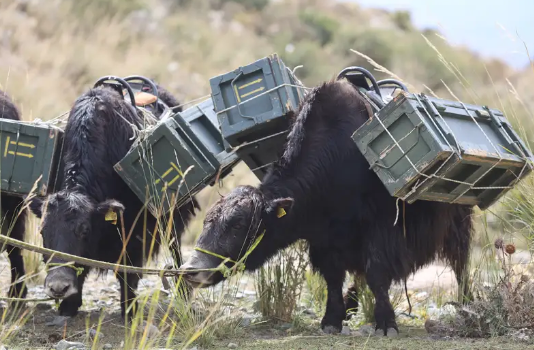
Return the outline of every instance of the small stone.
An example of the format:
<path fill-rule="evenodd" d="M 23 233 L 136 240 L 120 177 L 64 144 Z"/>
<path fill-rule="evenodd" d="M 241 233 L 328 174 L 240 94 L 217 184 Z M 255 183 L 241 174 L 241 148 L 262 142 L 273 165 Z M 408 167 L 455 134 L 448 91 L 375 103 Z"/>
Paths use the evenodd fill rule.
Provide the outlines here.
<path fill-rule="evenodd" d="M 148 327 L 147 336 L 149 338 L 153 338 L 158 336 L 160 332 L 158 328 L 155 325 L 151 324 L 150 324 L 147 326 L 146 321 L 143 321 L 143 327 L 140 328 L 140 331 L 143 332 L 145 331 L 145 328 Z"/>
<path fill-rule="evenodd" d="M 55 316 L 52 321 L 47 322 L 45 325 L 51 327 L 55 327 L 53 326 L 59 327 L 63 327 L 70 317 L 66 316 Z"/>
<path fill-rule="evenodd" d="M 35 308 L 36 310 L 41 311 L 47 311 L 51 309 L 52 307 L 52 305 L 45 303 L 40 303 L 35 306 Z"/>
<path fill-rule="evenodd" d="M 193 346 L 195 347 L 188 349 L 191 350 L 198 350 L 197 346 Z"/>
<path fill-rule="evenodd" d="M 242 327 L 248 327 L 252 322 L 253 318 L 249 316 L 245 316 L 241 319 L 240 323 Z"/>
<path fill-rule="evenodd" d="M 100 339 L 104 338 L 104 334 L 94 329 L 90 329 L 89 334 L 90 338 L 93 340 L 98 336 L 99 340 Z"/>
<path fill-rule="evenodd" d="M 349 327 L 347 326 L 343 326 L 341 333 L 343 335 L 351 335 L 351 331 Z"/>
<path fill-rule="evenodd" d="M 370 325 L 365 325 L 360 327 L 359 332 L 364 335 L 367 335 L 374 334 L 374 328 Z"/>
<path fill-rule="evenodd" d="M 310 309 L 305 309 L 303 312 L 303 313 L 312 317 L 315 318 L 317 317 L 316 312 L 315 314 L 314 310 Z"/>
<path fill-rule="evenodd" d="M 238 347 L 238 345 L 234 343 L 229 343 L 228 346 L 228 348 L 233 349 L 237 349 Z"/>
<path fill-rule="evenodd" d="M 0 350 L 8 350 L 8 348 L 3 345 L 0 345 Z"/>
<path fill-rule="evenodd" d="M 290 323 L 285 323 L 281 325 L 280 328 L 284 330 L 290 329 L 292 326 L 292 324 Z"/>
<path fill-rule="evenodd" d="M 85 349 L 85 345 L 83 343 L 75 342 L 70 342 L 65 340 L 62 340 L 56 345 L 55 349 L 58 350 L 83 350 Z"/>
<path fill-rule="evenodd" d="M 48 341 L 51 343 L 55 343 L 61 340 L 62 338 L 61 334 L 57 333 L 52 333 L 48 335 Z"/>
<path fill-rule="evenodd" d="M 113 347 L 111 344 L 107 343 L 103 345 L 103 349 L 106 350 L 111 350 Z"/>

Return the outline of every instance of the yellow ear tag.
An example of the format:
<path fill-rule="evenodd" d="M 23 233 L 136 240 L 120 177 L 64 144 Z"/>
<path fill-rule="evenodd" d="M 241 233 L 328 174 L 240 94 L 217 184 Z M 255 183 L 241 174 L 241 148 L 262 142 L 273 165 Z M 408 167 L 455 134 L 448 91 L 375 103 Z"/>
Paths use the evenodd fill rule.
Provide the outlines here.
<path fill-rule="evenodd" d="M 105 215 L 105 220 L 107 221 L 111 221 L 113 225 L 116 225 L 117 223 L 117 214 L 111 207 Z"/>
<path fill-rule="evenodd" d="M 282 207 L 278 208 L 277 213 L 277 218 L 280 218 L 286 215 L 287 214 L 285 210 L 283 209 L 285 208 L 280 208 Z"/>

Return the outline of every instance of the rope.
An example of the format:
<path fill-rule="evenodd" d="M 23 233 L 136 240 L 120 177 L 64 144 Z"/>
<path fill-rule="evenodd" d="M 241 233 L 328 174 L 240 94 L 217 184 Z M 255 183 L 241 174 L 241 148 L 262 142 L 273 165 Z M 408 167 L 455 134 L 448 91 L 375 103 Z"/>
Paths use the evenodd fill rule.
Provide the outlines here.
<path fill-rule="evenodd" d="M 241 259 L 235 261 L 212 252 L 196 247 L 194 249 L 220 258 L 224 260 L 217 268 L 197 269 L 156 269 L 135 267 L 131 266 L 104 262 L 86 258 L 38 246 L 6 236 L 0 235 L 0 242 L 9 245 L 44 255 L 49 255 L 90 267 L 107 270 L 112 270 L 123 273 L 130 273 L 150 275 L 173 276 L 182 275 L 193 272 L 221 272 L 228 277 L 228 272 L 234 269 L 240 271 L 244 271 L 244 261 L 253 250 L 258 246 L 264 235 L 265 230 L 255 241 L 250 248 Z M 230 261 L 235 265 L 229 268 L 223 264 Z M 62 263 L 58 265 L 64 266 Z"/>
<path fill-rule="evenodd" d="M 155 269 L 135 267 L 131 266 L 104 262 L 65 253 L 38 246 L 6 236 L 0 235 L 0 242 L 9 245 L 44 255 L 49 255 L 90 267 L 107 270 L 116 270 L 117 272 L 142 274 L 149 275 L 156 275 L 171 276 L 182 275 L 191 272 L 213 271 L 217 271 L 217 268 L 211 269 L 186 270 L 180 269 Z"/>

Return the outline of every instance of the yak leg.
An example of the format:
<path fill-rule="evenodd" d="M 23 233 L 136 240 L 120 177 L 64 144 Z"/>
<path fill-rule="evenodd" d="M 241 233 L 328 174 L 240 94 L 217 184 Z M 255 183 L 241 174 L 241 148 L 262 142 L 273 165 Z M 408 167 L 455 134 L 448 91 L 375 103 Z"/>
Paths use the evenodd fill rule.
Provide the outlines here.
<path fill-rule="evenodd" d="M 466 217 L 462 217 L 460 223 L 459 227 L 452 227 L 448 235 L 445 240 L 444 249 L 444 254 L 455 274 L 458 284 L 458 295 L 461 303 L 466 303 L 473 300 L 473 295 L 469 283 L 469 271 L 468 267 L 472 228 L 471 230 L 472 223 L 470 217 L 466 215 Z"/>
<path fill-rule="evenodd" d="M 6 218 L 2 227 L 2 234 L 22 241 L 24 240 L 25 228 L 26 212 L 25 210 L 18 214 L 23 202 L 24 201 L 20 198 L 10 196 L 2 195 L 1 198 L 2 211 Z M 9 289 L 8 296 L 11 298 L 26 298 L 27 292 L 27 288 L 24 281 L 17 282 L 18 279 L 25 275 L 24 262 L 21 249 L 20 248 L 7 245 L 8 257 L 10 261 L 11 275 L 11 285 Z M 10 227 L 12 231 L 8 231 Z"/>
<path fill-rule="evenodd" d="M 376 324 L 375 330 L 377 334 L 381 332 L 386 336 L 389 334 L 391 336 L 398 334 L 398 327 L 395 318 L 395 314 L 389 298 L 389 290 L 392 280 L 387 271 L 377 260 L 371 260 L 369 268 L 366 272 L 366 278 L 368 286 L 375 296 L 375 308 L 374 312 Z"/>
<path fill-rule="evenodd" d="M 118 280 L 119 280 L 121 297 L 120 295 L 121 309 L 121 315 L 125 320 L 127 315 L 127 320 L 130 321 L 135 314 L 137 310 L 137 301 L 135 300 L 136 296 L 135 292 L 138 286 L 140 278 L 139 274 L 126 274 L 120 273 L 116 275 Z"/>
<path fill-rule="evenodd" d="M 314 269 L 319 271 L 327 283 L 327 300 L 326 311 L 321 323 L 321 329 L 328 334 L 339 333 L 342 329 L 342 322 L 345 317 L 345 307 L 342 290 L 345 274 L 345 270 L 337 265 L 335 252 L 319 248 L 315 249 L 310 246 L 310 260 Z"/>
<path fill-rule="evenodd" d="M 346 314 L 345 319 L 350 320 L 353 314 L 357 313 L 359 305 L 358 296 L 358 283 L 357 278 L 355 273 L 353 276 L 353 285 L 348 288 L 347 292 L 344 297 L 344 299 Z"/>
<path fill-rule="evenodd" d="M 78 309 L 82 306 L 83 300 L 82 296 L 85 279 L 88 273 L 88 269 L 84 268 L 82 273 L 78 277 L 78 293 L 70 296 L 62 300 L 59 307 L 59 316 L 67 316 L 72 317 L 76 315 L 78 311 Z"/>

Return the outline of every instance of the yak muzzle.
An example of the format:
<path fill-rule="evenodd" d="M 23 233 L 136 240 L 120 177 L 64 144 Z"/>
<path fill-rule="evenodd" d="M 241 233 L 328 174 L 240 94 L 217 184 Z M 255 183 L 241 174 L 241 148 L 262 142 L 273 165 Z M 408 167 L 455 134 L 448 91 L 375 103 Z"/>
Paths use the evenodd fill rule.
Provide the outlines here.
<path fill-rule="evenodd" d="M 49 297 L 57 299 L 63 299 L 78 293 L 78 286 L 77 279 L 76 275 L 72 269 L 67 267 L 62 267 L 55 270 L 50 271 L 45 280 L 45 292 Z"/>
<path fill-rule="evenodd" d="M 183 277 L 193 288 L 204 288 L 212 286 L 218 283 L 224 279 L 222 273 L 219 271 L 207 271 L 218 267 L 220 263 L 210 257 L 205 255 L 201 255 L 195 250 L 190 257 L 179 269 L 185 270 Z"/>

